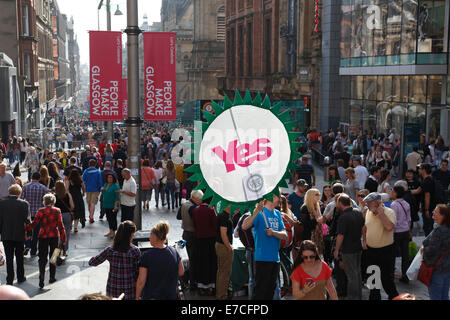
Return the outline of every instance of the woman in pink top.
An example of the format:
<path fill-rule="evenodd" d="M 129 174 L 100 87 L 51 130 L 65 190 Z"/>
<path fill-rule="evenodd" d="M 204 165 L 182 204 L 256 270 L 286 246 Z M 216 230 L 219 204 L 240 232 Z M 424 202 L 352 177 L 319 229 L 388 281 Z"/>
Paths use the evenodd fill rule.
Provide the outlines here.
<path fill-rule="evenodd" d="M 309 240 L 306 240 L 301 243 L 299 253 L 294 263 L 293 272 L 291 276 L 292 282 L 293 295 L 296 300 L 326 300 L 325 290 L 328 292 L 332 300 L 338 300 L 337 294 L 331 278 L 332 271 L 330 267 L 320 258 L 318 249 L 315 243 Z"/>

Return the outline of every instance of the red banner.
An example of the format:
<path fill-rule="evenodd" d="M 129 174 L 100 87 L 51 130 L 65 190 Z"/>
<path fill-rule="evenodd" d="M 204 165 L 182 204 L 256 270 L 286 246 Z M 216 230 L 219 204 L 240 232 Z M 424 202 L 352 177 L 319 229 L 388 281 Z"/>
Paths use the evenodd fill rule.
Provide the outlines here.
<path fill-rule="evenodd" d="M 145 99 L 145 121 L 176 121 L 176 80 L 175 33 L 169 32 L 143 32 L 144 40 L 144 55 Z"/>
<path fill-rule="evenodd" d="M 128 101 L 127 82 L 127 78 L 123 79 L 122 80 L 121 94 L 122 100 L 123 119 L 127 119 L 128 115 Z"/>
<path fill-rule="evenodd" d="M 122 108 L 122 103 L 120 98 L 122 82 L 122 32 L 100 31 L 89 31 L 90 41 L 90 121 L 123 121 Z"/>

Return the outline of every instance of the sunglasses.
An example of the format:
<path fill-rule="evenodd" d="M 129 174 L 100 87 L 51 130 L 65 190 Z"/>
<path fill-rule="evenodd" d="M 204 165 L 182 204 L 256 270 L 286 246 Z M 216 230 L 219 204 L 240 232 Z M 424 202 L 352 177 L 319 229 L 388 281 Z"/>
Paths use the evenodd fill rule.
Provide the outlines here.
<path fill-rule="evenodd" d="M 315 196 L 320 196 L 320 194 L 315 194 Z"/>
<path fill-rule="evenodd" d="M 364 197 L 364 195 L 362 194 L 358 194 L 357 197 Z"/>
<path fill-rule="evenodd" d="M 316 255 L 312 255 L 308 256 L 302 256 L 303 259 L 306 260 L 310 259 L 311 260 L 316 258 Z"/>

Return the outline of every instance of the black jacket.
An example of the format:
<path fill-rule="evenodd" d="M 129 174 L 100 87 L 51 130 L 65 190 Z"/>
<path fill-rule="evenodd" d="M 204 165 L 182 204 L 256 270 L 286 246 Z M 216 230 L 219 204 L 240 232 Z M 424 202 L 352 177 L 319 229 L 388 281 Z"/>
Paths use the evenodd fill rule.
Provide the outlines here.
<path fill-rule="evenodd" d="M 29 219 L 30 215 L 30 210 L 28 202 L 24 200 L 19 199 L 15 196 L 9 196 L 0 201 L 0 232 L 2 241 L 15 241 L 20 242 L 25 241 L 25 232 L 24 225 L 30 223 Z"/>
<path fill-rule="evenodd" d="M 378 186 L 378 182 L 370 177 L 366 180 L 366 182 L 364 188 L 367 189 L 370 193 L 375 192 L 377 192 Z"/>

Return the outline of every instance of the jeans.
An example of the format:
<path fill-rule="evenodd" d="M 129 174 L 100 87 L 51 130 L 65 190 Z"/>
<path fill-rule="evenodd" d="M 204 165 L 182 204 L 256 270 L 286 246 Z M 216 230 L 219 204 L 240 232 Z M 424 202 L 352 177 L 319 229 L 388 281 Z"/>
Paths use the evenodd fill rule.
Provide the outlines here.
<path fill-rule="evenodd" d="M 175 184 L 173 183 L 167 183 L 165 193 L 166 191 L 166 199 L 169 209 L 170 207 L 170 203 L 172 204 L 172 208 L 174 208 L 175 204 Z M 170 196 L 170 200 L 172 201 L 169 201 L 169 194 Z"/>
<path fill-rule="evenodd" d="M 7 275 L 7 280 L 6 278 L 7 284 L 12 285 L 14 280 L 14 267 L 13 263 L 14 259 L 14 255 L 16 257 L 17 279 L 20 280 L 24 278 L 24 259 L 23 255 L 24 247 L 24 241 L 19 242 L 15 241 L 3 241 L 5 252 L 6 261 Z"/>
<path fill-rule="evenodd" d="M 396 253 L 399 247 L 401 251 L 401 257 L 402 261 L 401 265 L 402 271 L 402 276 L 406 278 L 406 273 L 410 263 L 409 262 L 409 231 L 404 232 L 394 233 L 394 239 L 395 251 Z"/>
<path fill-rule="evenodd" d="M 449 300 L 450 280 L 450 273 L 438 273 L 434 272 L 432 276 L 431 282 L 429 287 L 428 288 L 429 295 L 431 300 Z"/>
<path fill-rule="evenodd" d="M 126 220 L 134 221 L 134 212 L 135 206 L 129 206 L 121 205 L 121 209 L 122 213 L 121 218 L 121 222 L 128 221 Z"/>
<path fill-rule="evenodd" d="M 164 188 L 165 189 L 163 184 L 159 184 L 154 188 L 155 192 L 155 196 L 156 206 L 158 206 L 159 202 L 159 198 L 161 198 L 162 205 L 164 206 L 165 204 L 164 198 L 165 192 Z"/>
<path fill-rule="evenodd" d="M 63 250 L 67 252 L 69 248 L 69 242 L 72 225 L 72 214 L 69 212 L 64 212 L 63 214 L 62 212 L 62 217 L 66 235 L 66 243 L 64 246 L 60 240 L 60 247 L 64 249 Z"/>
<path fill-rule="evenodd" d="M 342 260 L 344 265 L 344 269 L 347 279 L 347 300 L 362 300 L 362 284 L 361 267 L 360 269 L 361 261 L 361 251 L 347 254 L 342 253 Z"/>
<path fill-rule="evenodd" d="M 253 300 L 272 300 L 274 296 L 275 290 L 276 288 L 278 275 L 280 271 L 280 263 L 274 262 L 259 261 L 255 261 L 255 284 L 254 291 Z"/>
<path fill-rule="evenodd" d="M 40 238 L 39 241 L 39 280 L 44 282 L 45 274 L 45 269 L 48 261 L 51 257 L 55 248 L 57 248 L 58 244 L 58 238 Z M 50 263 L 50 279 L 55 279 L 56 271 L 56 266 Z"/>
<path fill-rule="evenodd" d="M 384 290 L 388 295 L 390 301 L 394 298 L 399 295 L 394 281 L 395 253 L 395 248 L 394 244 L 380 248 L 374 248 L 368 247 L 367 254 L 367 262 L 368 266 L 374 265 L 380 267 L 381 279 L 381 283 Z M 380 289 L 374 288 L 370 292 L 369 300 L 381 300 Z"/>
<path fill-rule="evenodd" d="M 32 238 L 29 240 L 25 241 L 25 247 L 30 249 L 30 253 L 31 255 L 35 255 L 37 254 L 38 236 L 40 229 L 40 225 L 37 225 L 33 230 L 32 234 Z"/>
<path fill-rule="evenodd" d="M 196 287 L 195 279 L 194 274 L 195 274 L 194 270 L 195 266 L 194 253 L 194 232 L 184 231 L 183 230 L 182 239 L 186 241 L 186 250 L 188 255 L 189 261 L 189 275 L 190 287 L 192 288 Z"/>

